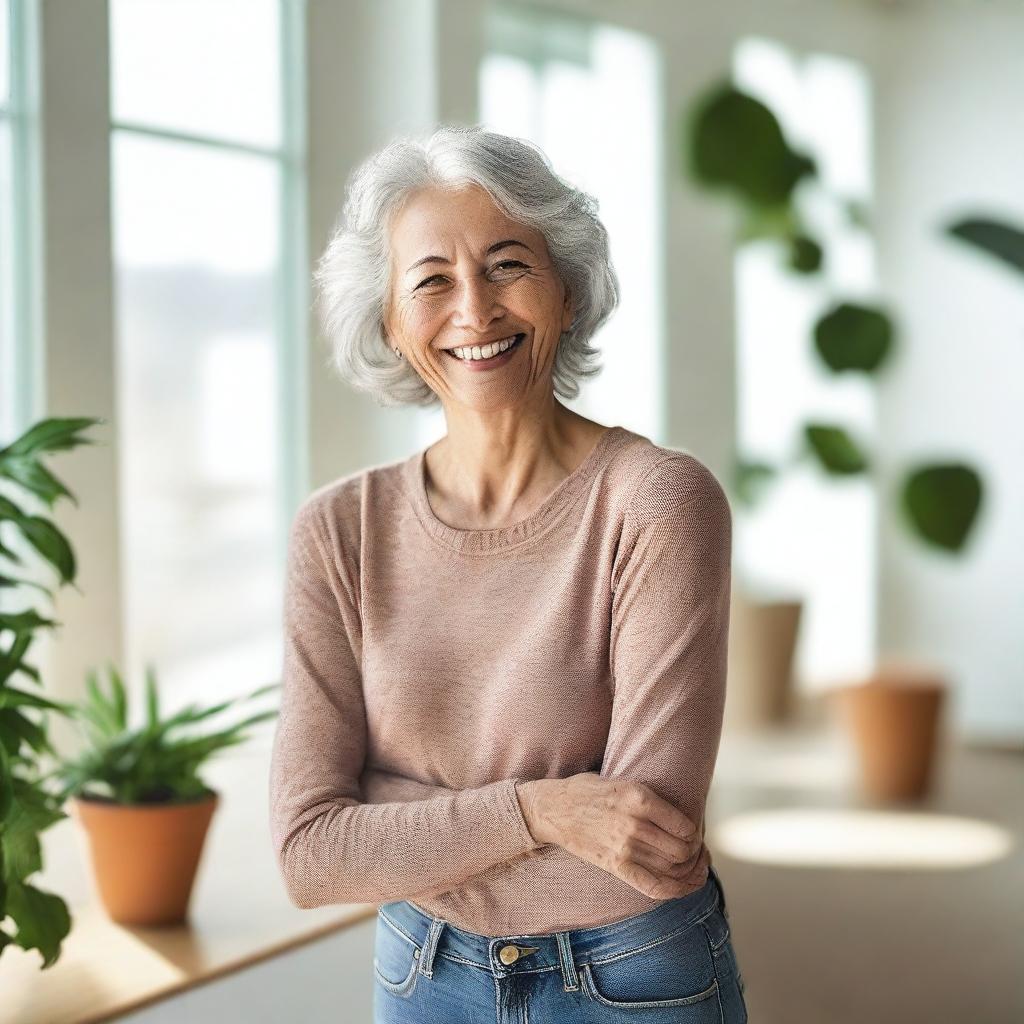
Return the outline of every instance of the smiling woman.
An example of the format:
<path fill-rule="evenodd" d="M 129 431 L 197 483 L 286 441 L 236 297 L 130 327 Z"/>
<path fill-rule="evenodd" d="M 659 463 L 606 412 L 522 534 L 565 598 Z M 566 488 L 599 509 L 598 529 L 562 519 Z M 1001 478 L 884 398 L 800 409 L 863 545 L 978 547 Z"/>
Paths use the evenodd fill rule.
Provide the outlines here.
<path fill-rule="evenodd" d="M 346 475 L 310 494 L 295 516 L 289 542 L 282 702 L 271 766 L 272 836 L 283 879 L 298 907 L 350 902 L 380 903 L 376 950 L 376 1021 L 480 1021 L 480 1006 L 504 1020 L 523 1013 L 565 1021 L 671 1020 L 743 1022 L 746 1014 L 721 883 L 704 842 L 704 811 L 722 725 L 731 577 L 731 512 L 722 486 L 698 458 L 576 414 L 555 397 L 577 392 L 577 378 L 597 372 L 590 338 L 618 301 L 606 236 L 589 197 L 557 177 L 542 154 L 524 142 L 476 128 L 442 127 L 426 140 L 400 140 L 367 162 L 354 177 L 344 219 L 317 268 L 324 320 L 341 375 L 384 401 L 440 401 L 449 430 L 439 442 L 407 458 Z"/>

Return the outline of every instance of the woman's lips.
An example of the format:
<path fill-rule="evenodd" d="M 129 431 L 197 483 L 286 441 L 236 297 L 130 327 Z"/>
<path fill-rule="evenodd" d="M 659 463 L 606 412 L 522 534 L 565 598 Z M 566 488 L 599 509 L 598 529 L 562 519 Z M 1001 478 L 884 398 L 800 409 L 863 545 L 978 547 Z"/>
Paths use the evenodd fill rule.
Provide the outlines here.
<path fill-rule="evenodd" d="M 461 359 L 448 350 L 447 354 L 454 360 L 472 370 L 478 369 L 482 370 L 495 367 L 509 360 L 522 344 L 525 339 L 525 333 L 516 335 L 517 340 L 506 350 L 486 359 Z"/>

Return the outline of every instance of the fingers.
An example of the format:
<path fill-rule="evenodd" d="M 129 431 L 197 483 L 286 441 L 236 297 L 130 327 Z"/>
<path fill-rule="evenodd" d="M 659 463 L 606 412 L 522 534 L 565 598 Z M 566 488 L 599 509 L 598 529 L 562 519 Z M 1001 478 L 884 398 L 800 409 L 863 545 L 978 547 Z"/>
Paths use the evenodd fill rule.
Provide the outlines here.
<path fill-rule="evenodd" d="M 637 841 L 631 859 L 657 876 L 674 880 L 681 880 L 689 874 L 694 859 L 692 853 L 688 854 L 686 858 L 681 860 L 675 860 L 665 857 L 658 851 L 644 843 Z"/>
<path fill-rule="evenodd" d="M 668 833 L 690 843 L 696 837 L 697 831 L 694 822 L 675 805 L 651 791 L 651 798 L 646 809 L 647 815 L 653 823 Z"/>
<path fill-rule="evenodd" d="M 668 862 L 682 862 L 690 859 L 693 849 L 693 839 L 682 839 L 677 835 L 670 833 L 648 819 L 638 819 L 634 826 L 634 831 L 637 838 L 656 851 Z"/>

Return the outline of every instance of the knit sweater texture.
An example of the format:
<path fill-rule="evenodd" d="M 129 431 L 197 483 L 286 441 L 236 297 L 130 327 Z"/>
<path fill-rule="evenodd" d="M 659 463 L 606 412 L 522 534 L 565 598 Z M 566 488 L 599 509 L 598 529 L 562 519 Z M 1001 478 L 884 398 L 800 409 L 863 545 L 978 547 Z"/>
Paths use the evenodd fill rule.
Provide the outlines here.
<path fill-rule="evenodd" d="M 726 685 L 732 521 L 727 496 L 711 471 L 691 453 L 658 445 L 625 427 L 611 426 L 581 462 L 525 520 L 497 529 L 457 529 L 436 518 L 426 493 L 424 452 L 337 478 L 306 497 L 291 522 L 286 563 L 282 692 L 269 772 L 270 830 L 280 872 L 292 902 L 301 907 L 408 900 L 429 915 L 486 936 L 527 935 L 598 926 L 648 911 L 662 903 L 555 843 L 540 844 L 531 834 L 517 798 L 518 784 L 593 771 L 606 778 L 641 781 L 684 812 L 700 831 L 701 842 L 684 868 L 687 893 L 706 883 L 711 857 L 705 842 L 705 805 L 719 747 Z"/>

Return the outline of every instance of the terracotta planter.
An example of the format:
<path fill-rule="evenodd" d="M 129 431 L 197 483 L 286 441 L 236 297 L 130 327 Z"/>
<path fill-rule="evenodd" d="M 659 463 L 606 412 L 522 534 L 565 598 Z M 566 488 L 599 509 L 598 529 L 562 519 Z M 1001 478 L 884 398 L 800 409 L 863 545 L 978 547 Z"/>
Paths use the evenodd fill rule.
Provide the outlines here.
<path fill-rule="evenodd" d="M 138 925 L 160 925 L 181 923 L 185 920 L 194 880 L 210 822 L 219 800 L 216 792 L 195 800 L 175 803 L 123 804 L 92 797 L 77 797 L 69 799 L 69 812 L 79 823 L 86 837 L 94 880 L 100 899 L 111 919 L 119 923 Z"/>
<path fill-rule="evenodd" d="M 869 798 L 887 801 L 918 800 L 931 790 L 938 736 L 947 688 L 944 679 L 932 668 L 911 664 L 889 663 L 880 667 L 866 681 L 832 689 L 828 695 L 850 733 L 859 763 L 862 789 Z"/>
<path fill-rule="evenodd" d="M 792 715 L 794 704 L 793 675 L 794 656 L 802 610 L 802 600 L 782 600 L 768 601 L 752 599 L 734 586 L 730 611 L 729 664 L 723 727 L 750 730 L 787 721 Z"/>

